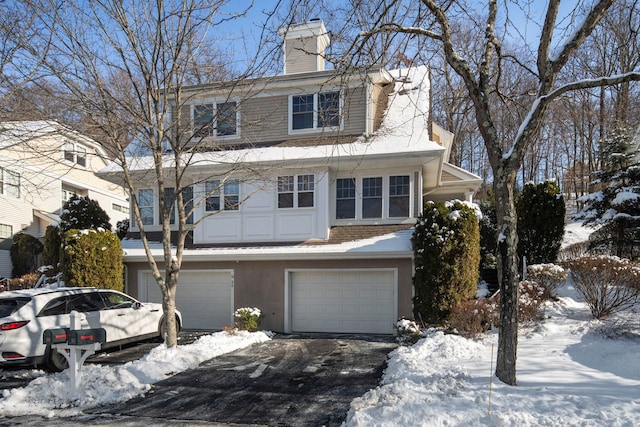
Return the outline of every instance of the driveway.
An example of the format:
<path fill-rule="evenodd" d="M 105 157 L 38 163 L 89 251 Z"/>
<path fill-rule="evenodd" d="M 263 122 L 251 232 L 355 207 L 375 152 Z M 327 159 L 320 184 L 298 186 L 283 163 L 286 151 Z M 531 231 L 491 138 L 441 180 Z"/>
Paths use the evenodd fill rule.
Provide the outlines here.
<path fill-rule="evenodd" d="M 290 336 L 278 336 L 270 341 L 224 355 L 203 363 L 197 368 L 156 383 L 148 394 L 121 404 L 88 411 L 95 416 L 106 415 L 127 418 L 151 418 L 163 423 L 195 421 L 225 424 L 284 426 L 338 426 L 344 421 L 351 401 L 377 385 L 385 366 L 387 354 L 398 346 L 391 337 L 349 336 Z"/>

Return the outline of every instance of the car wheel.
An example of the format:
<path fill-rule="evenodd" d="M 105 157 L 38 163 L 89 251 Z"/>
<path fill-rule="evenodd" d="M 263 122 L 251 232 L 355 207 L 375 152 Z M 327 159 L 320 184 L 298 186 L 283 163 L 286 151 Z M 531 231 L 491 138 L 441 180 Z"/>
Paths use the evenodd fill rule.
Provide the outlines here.
<path fill-rule="evenodd" d="M 51 372 L 59 372 L 63 371 L 68 368 L 68 361 L 64 356 L 54 349 L 48 348 L 49 356 L 46 363 L 47 370 Z"/>
<path fill-rule="evenodd" d="M 165 326 L 164 317 L 163 317 L 160 322 L 159 329 L 159 338 L 160 342 L 164 342 L 165 340 L 166 330 Z M 179 333 L 181 329 L 180 321 L 178 316 L 176 316 L 177 333 L 178 332 Z"/>

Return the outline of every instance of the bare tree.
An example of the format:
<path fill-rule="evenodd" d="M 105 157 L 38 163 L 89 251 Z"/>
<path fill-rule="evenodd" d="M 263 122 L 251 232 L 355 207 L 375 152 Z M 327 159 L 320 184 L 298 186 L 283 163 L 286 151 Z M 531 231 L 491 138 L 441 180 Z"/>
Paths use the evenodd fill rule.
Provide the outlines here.
<path fill-rule="evenodd" d="M 433 0 L 379 0 L 375 7 L 381 12 L 372 18 L 370 25 L 353 34 L 355 40 L 343 50 L 341 64 L 352 64 L 367 56 L 362 53 L 380 38 L 387 41 L 390 35 L 404 36 L 395 38 L 397 45 L 407 44 L 406 52 L 420 58 L 422 49 L 441 50 L 446 62 L 462 81 L 472 106 L 478 130 L 488 154 L 497 206 L 499 242 L 499 260 L 498 265 L 501 295 L 501 316 L 496 375 L 505 383 L 515 386 L 518 333 L 518 309 L 517 230 L 514 196 L 519 171 L 531 147 L 537 146 L 540 133 L 553 102 L 574 91 L 603 87 L 640 80 L 638 69 L 618 74 L 604 74 L 588 79 L 564 78 L 566 65 L 597 27 L 615 1 L 605 0 L 590 2 L 591 7 L 583 13 L 577 8 L 570 12 L 573 19 L 564 20 L 559 17 L 560 0 L 549 0 L 542 22 L 534 23 L 530 2 L 500 2 L 492 0 L 478 4 L 460 0 L 437 1 Z M 535 42 L 531 42 L 518 23 L 516 11 L 525 14 L 524 19 L 540 31 Z M 481 41 L 473 48 L 468 48 L 459 36 L 462 21 L 478 35 L 470 39 Z M 512 40 L 521 38 L 527 49 L 523 51 L 511 47 Z M 397 4 L 403 12 L 387 17 L 385 11 L 392 9 Z"/>
<path fill-rule="evenodd" d="M 183 89 L 188 85 L 235 76 L 226 63 L 226 59 L 215 47 L 215 31 L 219 25 L 239 15 L 226 12 L 227 0 L 186 0 L 140 1 L 100 0 L 89 2 L 56 2 L 52 0 L 34 0 L 25 3 L 42 28 L 38 38 L 28 45 L 33 57 L 44 57 L 44 66 L 53 81 L 62 86 L 82 118 L 77 128 L 99 141 L 109 152 L 118 166 L 113 174 L 120 176 L 130 196 L 132 209 L 152 274 L 161 290 L 165 315 L 166 345 L 177 345 L 177 334 L 175 298 L 187 234 L 195 227 L 192 214 L 197 207 L 191 189 L 195 182 L 185 174 L 201 150 L 202 137 L 190 132 L 190 121 L 180 113 L 189 98 Z M 154 181 L 158 196 L 163 254 L 162 261 L 157 261 L 152 253 L 148 228 L 144 222 L 138 195 L 139 183 L 145 179 Z M 40 47 L 46 38 L 52 39 L 51 50 L 44 55 Z M 143 152 L 146 157 L 128 156 L 133 152 Z M 138 162 L 147 162 L 147 168 L 140 168 Z"/>

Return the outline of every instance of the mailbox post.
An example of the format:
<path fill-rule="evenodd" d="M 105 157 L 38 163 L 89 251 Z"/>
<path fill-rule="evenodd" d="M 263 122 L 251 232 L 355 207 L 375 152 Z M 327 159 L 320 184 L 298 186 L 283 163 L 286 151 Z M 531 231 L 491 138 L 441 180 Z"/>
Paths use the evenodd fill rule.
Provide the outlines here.
<path fill-rule="evenodd" d="M 74 391 L 78 389 L 81 379 L 81 368 L 87 358 L 101 348 L 101 344 L 106 342 L 106 332 L 103 328 L 91 329 L 80 329 L 80 313 L 73 311 L 70 314 L 70 328 L 49 329 L 44 332 L 43 339 L 44 344 L 50 344 L 52 351 L 56 351 L 65 357 L 69 365 L 68 369 L 70 381 Z"/>

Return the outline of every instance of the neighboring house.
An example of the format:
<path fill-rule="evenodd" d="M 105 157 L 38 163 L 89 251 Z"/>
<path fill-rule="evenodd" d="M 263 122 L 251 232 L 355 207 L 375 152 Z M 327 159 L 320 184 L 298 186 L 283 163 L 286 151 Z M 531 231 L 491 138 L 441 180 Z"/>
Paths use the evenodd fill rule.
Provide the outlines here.
<path fill-rule="evenodd" d="M 48 225 L 58 223 L 63 203 L 72 195 L 88 196 L 97 201 L 109 216 L 113 227 L 119 221 L 129 217 L 129 203 L 123 188 L 96 176 L 95 172 L 105 167 L 110 162 L 103 149 L 93 140 L 52 121 L 26 121 L 22 122 L 0 122 L 0 200 L 2 204 L 0 211 L 0 277 L 11 277 L 12 269 L 10 250 L 13 235 L 22 232 L 43 239 Z"/>
<path fill-rule="evenodd" d="M 412 228 L 426 200 L 471 199 L 482 179 L 447 162 L 453 135 L 430 122 L 429 78 L 426 66 L 394 71 L 379 69 L 345 76 L 333 70 L 325 70 L 322 54 L 330 39 L 321 20 L 290 27 L 285 33 L 285 74 L 268 78 L 190 87 L 183 90 L 189 101 L 179 112 L 192 127 L 189 132 L 219 149 L 197 154 L 189 171 L 196 208 L 194 216 L 195 229 L 185 251 L 176 298 L 187 328 L 219 329 L 232 324 L 234 308 L 256 306 L 264 312 L 263 328 L 282 332 L 331 332 L 392 334 L 398 317 L 412 317 L 413 253 L 411 243 Z M 160 301 L 160 292 L 151 274 L 139 240 L 124 239 L 128 292 L 143 300 Z M 151 180 L 138 191 L 145 230 L 152 235 L 160 230 L 157 192 Z M 151 164 L 137 158 L 135 173 L 143 184 Z M 100 174 L 116 182 L 121 174 L 114 164 Z M 159 244 L 152 249 L 159 262 L 163 258 Z M 138 231 L 133 220 L 131 232 Z"/>

